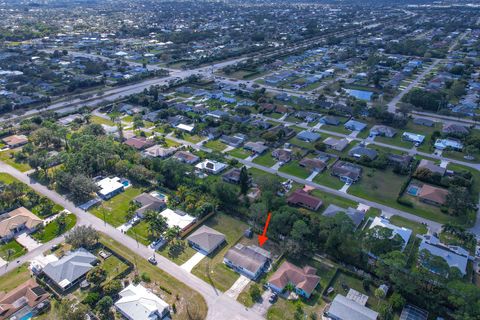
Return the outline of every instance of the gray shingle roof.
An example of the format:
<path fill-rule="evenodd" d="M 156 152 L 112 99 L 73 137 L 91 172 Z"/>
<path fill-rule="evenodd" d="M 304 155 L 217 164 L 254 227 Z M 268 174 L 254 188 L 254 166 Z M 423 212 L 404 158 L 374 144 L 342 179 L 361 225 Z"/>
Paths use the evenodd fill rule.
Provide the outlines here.
<path fill-rule="evenodd" d="M 191 242 L 209 253 L 210 253 L 214 250 L 225 241 L 225 235 L 207 226 L 202 226 L 193 233 L 186 239 Z"/>
<path fill-rule="evenodd" d="M 338 294 L 337 295 L 330 306 L 328 312 L 328 314 L 342 320 L 376 320 L 378 317 L 378 313 L 354 301 L 349 299 L 342 295 Z"/>

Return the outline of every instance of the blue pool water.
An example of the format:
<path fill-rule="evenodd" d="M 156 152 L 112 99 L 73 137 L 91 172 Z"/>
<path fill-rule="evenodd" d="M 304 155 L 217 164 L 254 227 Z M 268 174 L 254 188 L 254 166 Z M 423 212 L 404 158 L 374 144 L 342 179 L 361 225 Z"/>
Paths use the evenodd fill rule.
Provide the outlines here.
<path fill-rule="evenodd" d="M 417 186 L 409 186 L 407 192 L 409 194 L 413 196 L 417 196 L 420 190 L 421 189 Z"/>
<path fill-rule="evenodd" d="M 374 93 L 370 91 L 358 90 L 350 89 L 346 89 L 346 91 L 349 95 L 361 100 L 363 100 L 370 101 L 373 94 Z"/>
<path fill-rule="evenodd" d="M 33 313 L 31 312 L 28 313 L 21 318 L 19 319 L 22 320 L 29 320 L 33 317 Z"/>

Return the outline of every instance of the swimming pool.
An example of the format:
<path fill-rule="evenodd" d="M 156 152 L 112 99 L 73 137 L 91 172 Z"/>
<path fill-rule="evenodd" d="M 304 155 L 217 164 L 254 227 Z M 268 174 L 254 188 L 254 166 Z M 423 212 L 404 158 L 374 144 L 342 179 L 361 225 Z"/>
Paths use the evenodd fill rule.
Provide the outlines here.
<path fill-rule="evenodd" d="M 407 192 L 409 194 L 413 196 L 417 196 L 418 195 L 420 191 L 420 187 L 415 185 L 412 185 L 408 187 Z"/>
<path fill-rule="evenodd" d="M 21 318 L 18 320 L 30 320 L 33 316 L 33 314 L 34 313 L 30 312 L 26 314 Z"/>

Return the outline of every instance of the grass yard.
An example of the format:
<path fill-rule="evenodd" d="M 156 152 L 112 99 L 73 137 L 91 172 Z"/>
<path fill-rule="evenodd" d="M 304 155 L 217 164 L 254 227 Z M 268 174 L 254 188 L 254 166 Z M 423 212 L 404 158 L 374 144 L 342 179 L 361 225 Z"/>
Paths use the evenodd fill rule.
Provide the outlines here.
<path fill-rule="evenodd" d="M 32 234 L 33 238 L 42 243 L 45 243 L 66 232 L 73 228 L 76 223 L 77 217 L 73 214 L 68 214 L 66 217 L 66 225 L 63 231 L 60 232 L 58 225 L 55 221 L 53 221 L 46 225 L 43 230 L 41 230 Z"/>
<path fill-rule="evenodd" d="M 326 171 L 322 173 L 317 175 L 313 180 L 313 182 L 326 186 L 330 188 L 338 190 L 342 187 L 343 187 L 344 183 L 337 177 L 332 176 L 328 170 L 326 170 Z"/>
<path fill-rule="evenodd" d="M 401 176 L 394 173 L 391 169 L 381 170 L 364 167 L 363 168 L 362 176 L 359 182 L 351 185 L 348 190 L 348 193 L 362 198 L 384 204 L 388 206 L 392 206 L 397 203 L 396 200 L 399 192 L 403 184 L 407 179 L 407 176 Z"/>
<path fill-rule="evenodd" d="M 408 149 L 410 149 L 414 147 L 414 143 L 407 141 L 403 141 L 401 133 L 397 133 L 393 138 L 384 137 L 378 136 L 380 137 L 375 137 L 375 141 L 377 142 L 386 144 L 400 147 Z M 424 144 L 426 143 L 425 141 Z"/>
<path fill-rule="evenodd" d="M 28 264 L 23 264 L 11 271 L 1 276 L 0 277 L 0 292 L 8 292 L 14 289 L 31 278 L 30 272 L 28 268 Z"/>
<path fill-rule="evenodd" d="M 172 241 L 163 247 L 159 252 L 163 256 L 174 262 L 179 265 L 183 264 L 191 258 L 197 251 L 190 247 L 186 240 L 176 240 Z"/>
<path fill-rule="evenodd" d="M 127 235 L 128 235 L 139 242 L 147 246 L 155 239 L 151 238 L 149 234 L 148 227 L 148 223 L 142 220 L 127 231 Z"/>
<path fill-rule="evenodd" d="M 322 208 L 324 209 L 326 208 L 331 204 L 333 204 L 343 208 L 348 208 L 350 207 L 357 208 L 358 204 L 357 202 L 344 198 L 324 192 L 320 190 L 316 189 L 311 192 L 311 194 L 315 196 L 320 198 L 323 202 Z"/>
<path fill-rule="evenodd" d="M 172 277 L 157 267 L 152 265 L 146 260 L 135 254 L 135 252 L 110 238 L 102 234 L 100 241 L 106 246 L 117 252 L 130 261 L 136 261 L 136 266 L 139 274 L 146 273 L 150 276 L 151 280 L 149 286 L 161 293 L 162 297 L 167 303 L 171 305 L 175 303 L 177 311 L 173 318 L 183 320 L 188 320 L 192 318 L 187 313 L 195 314 L 197 319 L 205 319 L 207 314 L 207 306 L 205 301 L 200 294 L 176 279 Z"/>
<path fill-rule="evenodd" d="M 227 145 L 218 140 L 210 140 L 205 143 L 204 146 L 213 150 L 221 152 L 222 151 L 226 148 L 227 148 Z"/>
<path fill-rule="evenodd" d="M 107 275 L 107 277 L 104 283 L 106 283 L 110 281 L 126 270 L 128 269 L 128 265 L 121 261 L 120 259 L 113 255 L 102 261 L 101 265 L 104 270 L 106 271 Z"/>
<path fill-rule="evenodd" d="M 324 124 L 321 126 L 321 130 L 325 130 L 331 132 L 339 133 L 343 134 L 348 135 L 352 132 L 351 131 L 347 129 L 341 124 L 337 126 Z"/>
<path fill-rule="evenodd" d="M 192 135 L 187 133 L 183 133 L 182 137 L 180 138 L 184 140 L 195 144 L 201 141 L 206 138 L 196 135 Z"/>
<path fill-rule="evenodd" d="M 395 225 L 400 227 L 404 227 L 412 230 L 414 235 L 420 234 L 420 235 L 428 233 L 427 232 L 427 227 L 417 222 L 413 221 L 410 220 L 400 216 L 395 215 L 390 218 L 390 222 Z"/>
<path fill-rule="evenodd" d="M 2 182 L 6 184 L 10 184 L 14 182 L 20 182 L 9 174 L 0 172 L 0 182 Z"/>
<path fill-rule="evenodd" d="M 223 258 L 228 249 L 241 239 L 247 226 L 246 224 L 242 222 L 224 214 L 218 214 L 208 219 L 205 225 L 206 225 L 224 234 L 225 234 L 227 243 L 223 248 L 212 257 L 205 257 L 192 271 L 192 273 L 213 286 L 217 289 L 224 292 L 224 291 L 228 290 L 239 277 L 238 274 L 226 266 L 223 262 Z"/>
<path fill-rule="evenodd" d="M 299 139 L 295 137 L 292 137 L 288 142 L 293 145 L 310 150 L 314 150 L 316 148 L 314 147 L 315 143 L 313 142 L 307 142 Z M 321 141 L 323 139 L 321 138 L 317 141 Z"/>
<path fill-rule="evenodd" d="M 109 119 L 104 118 L 99 116 L 93 115 L 92 115 L 90 119 L 90 122 L 93 123 L 102 125 L 102 124 L 110 126 L 115 126 L 116 124 L 112 121 Z"/>
<path fill-rule="evenodd" d="M 267 151 L 266 153 L 253 159 L 253 161 L 252 162 L 266 167 L 270 167 L 274 165 L 277 161 L 272 157 L 271 153 Z"/>
<path fill-rule="evenodd" d="M 241 148 L 237 148 L 232 150 L 231 150 L 226 153 L 230 155 L 230 156 L 241 159 L 245 159 L 251 155 L 251 152 L 248 151 Z"/>
<path fill-rule="evenodd" d="M 251 174 L 254 182 L 256 183 L 264 177 L 267 177 L 275 179 L 279 181 L 283 181 L 286 180 L 274 174 L 269 173 L 259 169 L 253 167 L 248 169 L 249 174 Z"/>
<path fill-rule="evenodd" d="M 0 245 L 0 256 L 3 260 L 7 261 L 11 261 L 21 256 L 27 252 L 28 251 L 15 240 L 12 240 L 4 244 Z M 9 257 L 9 253 L 10 251 L 10 255 Z"/>
<path fill-rule="evenodd" d="M 1 161 L 9 165 L 22 172 L 24 172 L 28 171 L 32 169 L 28 163 L 16 162 L 14 157 L 13 156 L 16 150 L 12 150 L 8 150 L 2 151 L 0 153 L 0 161 Z"/>
<path fill-rule="evenodd" d="M 131 201 L 137 196 L 142 193 L 141 189 L 131 186 L 122 193 L 113 197 L 112 199 L 103 202 L 102 205 L 96 207 L 90 211 L 94 215 L 103 220 L 104 218 L 104 210 L 105 212 L 105 221 L 115 227 L 118 227 L 126 222 L 125 216 L 126 216 L 130 201 Z"/>
<path fill-rule="evenodd" d="M 298 163 L 298 161 L 290 161 L 290 162 L 281 167 L 279 170 L 281 172 L 295 176 L 304 179 L 310 176 L 310 171 L 309 171 L 303 167 L 301 167 Z"/>

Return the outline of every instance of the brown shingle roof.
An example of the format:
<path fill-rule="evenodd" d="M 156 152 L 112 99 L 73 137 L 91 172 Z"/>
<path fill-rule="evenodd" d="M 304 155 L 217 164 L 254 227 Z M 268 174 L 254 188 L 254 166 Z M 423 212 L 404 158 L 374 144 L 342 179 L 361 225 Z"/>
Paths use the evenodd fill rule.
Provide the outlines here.
<path fill-rule="evenodd" d="M 0 237 L 4 237 L 10 234 L 12 230 L 20 226 L 24 225 L 29 229 L 34 228 L 43 222 L 43 221 L 27 209 L 23 207 L 20 207 L 6 214 L 6 218 L 0 221 Z"/>
<path fill-rule="evenodd" d="M 425 200 L 437 203 L 442 205 L 445 204 L 448 193 L 449 193 L 448 190 L 440 188 L 425 184 L 426 185 L 423 185 L 419 194 L 419 198 L 423 200 Z"/>
<path fill-rule="evenodd" d="M 295 287 L 301 289 L 305 292 L 310 295 L 319 283 L 320 277 L 316 275 L 316 269 L 310 266 L 305 266 L 304 268 L 300 268 L 296 266 L 289 262 L 284 262 L 274 274 L 270 277 L 269 282 L 278 288 L 285 288 L 286 285 L 291 284 L 295 285 Z"/>
<path fill-rule="evenodd" d="M 295 205 L 299 205 L 314 210 L 318 210 L 322 204 L 322 200 L 311 195 L 304 191 L 299 189 L 294 192 L 287 198 L 287 202 L 290 204 Z"/>
<path fill-rule="evenodd" d="M 8 318 L 17 311 L 21 309 L 27 305 L 32 308 L 49 298 L 50 295 L 44 290 L 40 287 L 34 279 L 30 279 L 13 290 L 4 295 L 0 297 L 0 320 L 3 320 Z"/>

